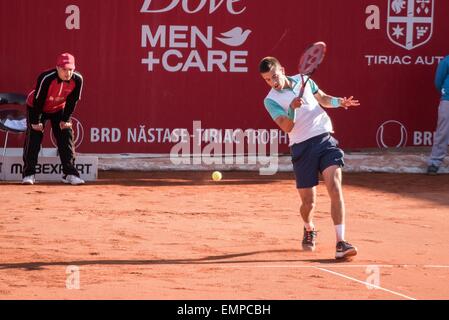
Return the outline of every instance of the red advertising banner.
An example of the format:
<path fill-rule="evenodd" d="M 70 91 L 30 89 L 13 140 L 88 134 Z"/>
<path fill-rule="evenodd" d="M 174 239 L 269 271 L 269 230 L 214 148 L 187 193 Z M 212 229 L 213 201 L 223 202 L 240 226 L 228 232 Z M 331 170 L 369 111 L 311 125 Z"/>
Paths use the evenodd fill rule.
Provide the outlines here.
<path fill-rule="evenodd" d="M 439 94 L 434 87 L 433 81 L 437 63 L 449 53 L 447 16 L 449 1 L 435 0 L 314 0 L 285 0 L 275 3 L 268 0 L 55 0 L 0 0 L 0 93 L 28 93 L 35 85 L 37 76 L 43 71 L 54 67 L 56 56 L 63 52 L 70 52 L 76 57 L 77 69 L 84 77 L 82 97 L 75 112 L 78 151 L 86 153 L 168 153 L 178 141 L 192 139 L 196 131 L 204 141 L 211 140 L 229 142 L 242 133 L 262 144 L 278 139 L 281 144 L 280 150 L 287 150 L 287 136 L 279 130 L 264 108 L 263 100 L 270 89 L 258 74 L 258 63 L 264 56 L 276 56 L 290 74 L 295 74 L 299 57 L 307 46 L 316 41 L 326 41 L 328 50 L 325 60 L 312 77 L 324 92 L 337 96 L 355 96 L 362 104 L 359 108 L 326 110 L 332 118 L 336 136 L 343 148 L 394 147 L 431 145 L 436 122 Z M 10 135 L 10 146 L 20 147 L 23 139 L 20 135 Z M 48 133 L 43 147 L 52 146 Z M 0 141 L 5 133 L 0 132 Z"/>

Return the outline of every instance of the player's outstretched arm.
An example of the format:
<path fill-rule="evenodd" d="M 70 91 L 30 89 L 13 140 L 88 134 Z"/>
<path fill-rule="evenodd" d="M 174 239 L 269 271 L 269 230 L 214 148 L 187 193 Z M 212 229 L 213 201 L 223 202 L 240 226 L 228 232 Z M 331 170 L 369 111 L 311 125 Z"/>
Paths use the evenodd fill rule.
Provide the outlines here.
<path fill-rule="evenodd" d="M 345 97 L 341 98 L 342 97 L 337 97 L 331 96 L 327 94 L 320 90 L 314 95 L 320 105 L 326 108 L 336 108 L 341 107 L 346 109 L 350 107 L 360 106 L 359 100 L 354 99 L 354 97 L 352 96 L 348 97 L 350 98 Z"/>

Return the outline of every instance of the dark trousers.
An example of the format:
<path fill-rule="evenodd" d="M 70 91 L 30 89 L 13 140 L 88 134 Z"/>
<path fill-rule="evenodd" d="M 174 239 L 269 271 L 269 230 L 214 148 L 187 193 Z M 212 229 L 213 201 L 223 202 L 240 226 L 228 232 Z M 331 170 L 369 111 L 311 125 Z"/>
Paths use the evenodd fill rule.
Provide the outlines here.
<path fill-rule="evenodd" d="M 71 128 L 62 130 L 59 125 L 62 120 L 63 111 L 53 113 L 42 113 L 41 122 L 45 127 L 47 120 L 50 120 L 54 136 L 57 142 L 58 151 L 63 169 L 63 173 L 66 175 L 74 175 L 79 176 L 79 174 L 75 167 L 75 149 L 73 139 L 73 132 Z M 34 112 L 33 108 L 27 106 L 27 127 L 26 138 L 23 151 L 23 156 L 24 166 L 22 175 L 24 176 L 35 175 L 38 156 L 44 134 L 45 133 L 31 129 L 30 113 Z"/>

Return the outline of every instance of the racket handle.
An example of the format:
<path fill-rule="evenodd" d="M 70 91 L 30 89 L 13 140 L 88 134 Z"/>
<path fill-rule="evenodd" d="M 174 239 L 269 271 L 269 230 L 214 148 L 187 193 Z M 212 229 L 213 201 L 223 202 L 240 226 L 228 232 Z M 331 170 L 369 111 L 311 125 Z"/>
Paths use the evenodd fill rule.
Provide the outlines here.
<path fill-rule="evenodd" d="M 302 84 L 301 88 L 298 95 L 299 98 L 302 98 L 305 91 L 306 86 L 310 78 L 311 77 L 307 77 L 306 81 Z M 303 80 L 303 77 L 302 78 Z"/>

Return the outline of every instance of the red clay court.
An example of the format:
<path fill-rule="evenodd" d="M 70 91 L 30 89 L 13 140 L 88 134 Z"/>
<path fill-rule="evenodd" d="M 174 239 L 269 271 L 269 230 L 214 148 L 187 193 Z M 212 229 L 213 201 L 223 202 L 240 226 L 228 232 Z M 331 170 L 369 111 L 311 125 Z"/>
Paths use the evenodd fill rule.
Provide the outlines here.
<path fill-rule="evenodd" d="M 255 172 L 224 172 L 224 179 L 218 183 L 210 180 L 210 172 L 119 172 L 101 171 L 98 181 L 77 187 L 54 183 L 41 183 L 31 186 L 0 182 L 1 211 L 0 215 L 0 299 L 283 299 L 449 299 L 449 232 L 449 175 L 429 176 L 418 174 L 345 173 L 343 181 L 347 208 L 347 239 L 359 248 L 359 255 L 351 261 L 337 263 L 334 259 L 335 235 L 329 211 L 330 202 L 323 184 L 318 187 L 316 222 L 319 231 L 317 250 L 313 253 L 301 251 L 302 225 L 299 214 L 299 202 L 291 172 L 264 177 Z M 72 265 L 79 270 L 79 289 L 68 286 Z"/>

